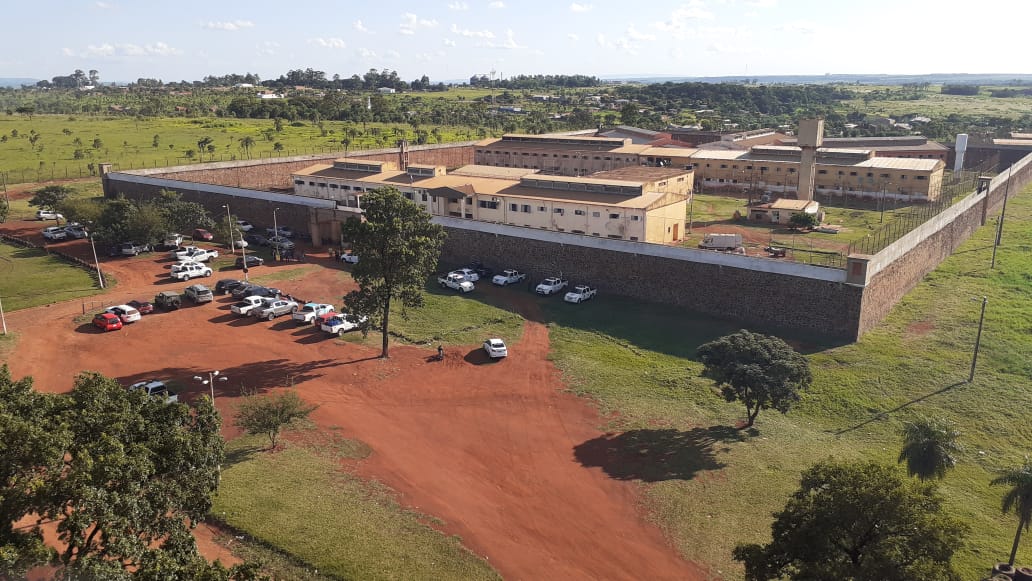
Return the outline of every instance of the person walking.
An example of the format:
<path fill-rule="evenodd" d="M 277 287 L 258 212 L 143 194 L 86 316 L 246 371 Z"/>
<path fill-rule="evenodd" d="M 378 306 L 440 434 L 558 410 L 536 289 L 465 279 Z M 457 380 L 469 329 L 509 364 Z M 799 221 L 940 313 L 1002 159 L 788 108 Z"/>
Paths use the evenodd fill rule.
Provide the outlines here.
<path fill-rule="evenodd" d="M 444 357 L 444 352 L 443 347 L 440 343 L 437 348 L 437 357 L 438 361 L 443 361 Z"/>

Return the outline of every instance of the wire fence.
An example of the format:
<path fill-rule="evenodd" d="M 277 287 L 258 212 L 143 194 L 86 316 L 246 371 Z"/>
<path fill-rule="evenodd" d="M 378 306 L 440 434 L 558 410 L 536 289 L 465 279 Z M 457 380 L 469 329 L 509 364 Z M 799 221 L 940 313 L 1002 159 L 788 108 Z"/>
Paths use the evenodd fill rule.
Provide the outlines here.
<path fill-rule="evenodd" d="M 4 233 L 0 233 L 0 241 L 17 246 L 42 250 L 48 254 L 56 256 L 66 261 L 86 269 L 91 272 L 96 280 L 98 275 L 97 265 L 81 258 L 52 248 L 45 245 L 40 245 L 29 239 Z"/>

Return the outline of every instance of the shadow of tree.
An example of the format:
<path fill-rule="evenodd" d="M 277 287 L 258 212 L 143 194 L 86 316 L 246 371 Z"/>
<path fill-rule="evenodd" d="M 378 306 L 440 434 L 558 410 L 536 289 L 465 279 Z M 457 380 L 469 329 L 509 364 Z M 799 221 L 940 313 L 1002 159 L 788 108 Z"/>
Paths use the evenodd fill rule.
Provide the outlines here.
<path fill-rule="evenodd" d="M 352 363 L 352 361 L 333 359 L 325 359 L 309 361 L 295 361 L 282 358 L 258 361 L 237 366 L 220 369 L 220 376 L 229 378 L 226 382 L 215 382 L 216 398 L 225 396 L 232 397 L 239 396 L 244 389 L 261 392 L 280 387 L 290 387 L 323 376 L 318 370 Z M 133 375 L 118 377 L 118 381 L 124 385 L 151 379 L 171 380 L 175 382 L 174 388 L 186 401 L 208 393 L 210 388 L 193 379 L 195 375 L 207 378 L 208 368 L 164 368 Z"/>
<path fill-rule="evenodd" d="M 727 451 L 729 447 L 718 444 L 740 441 L 744 438 L 740 431 L 728 426 L 697 427 L 686 431 L 671 429 L 640 429 L 619 433 L 610 433 L 587 441 L 574 447 L 575 458 L 585 467 L 600 467 L 612 478 L 620 480 L 639 480 L 645 482 L 693 479 L 700 471 L 721 469 L 726 465 L 716 459 L 718 453 Z"/>
<path fill-rule="evenodd" d="M 260 447 L 256 446 L 249 446 L 231 450 L 226 453 L 222 467 L 226 468 L 248 460 L 253 456 L 264 450 Z"/>

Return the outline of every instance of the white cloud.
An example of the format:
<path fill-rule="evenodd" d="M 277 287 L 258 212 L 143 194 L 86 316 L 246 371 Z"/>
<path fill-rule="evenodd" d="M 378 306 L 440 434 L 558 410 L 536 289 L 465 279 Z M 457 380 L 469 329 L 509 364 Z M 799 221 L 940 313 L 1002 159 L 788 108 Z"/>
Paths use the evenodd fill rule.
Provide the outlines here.
<path fill-rule="evenodd" d="M 115 44 L 105 43 L 98 45 L 88 45 L 85 50 L 75 51 L 69 48 L 65 48 L 61 51 L 65 56 L 85 58 L 124 57 L 171 56 L 183 54 L 182 50 L 174 48 L 163 42 L 157 42 L 152 44 L 140 45 L 128 43 L 119 43 Z"/>
<path fill-rule="evenodd" d="M 817 25 L 807 21 L 795 21 L 791 22 L 785 23 L 775 28 L 775 30 L 791 34 L 814 35 L 818 30 Z"/>
<path fill-rule="evenodd" d="M 353 29 L 359 32 L 367 34 L 374 34 L 374 32 L 369 29 L 365 26 L 361 20 L 357 20 L 352 25 Z"/>
<path fill-rule="evenodd" d="M 396 59 L 400 59 L 401 57 L 400 53 L 398 51 L 394 50 L 389 50 L 384 54 L 385 58 Z"/>
<path fill-rule="evenodd" d="M 447 38 L 443 38 L 443 42 L 445 46 L 453 47 L 457 46 L 457 44 L 454 40 Z"/>
<path fill-rule="evenodd" d="M 333 37 L 329 38 L 316 37 L 308 40 L 309 43 L 322 47 L 337 49 L 343 49 L 348 47 L 343 39 Z"/>
<path fill-rule="evenodd" d="M 453 24 L 450 31 L 454 34 L 466 37 L 481 38 L 491 39 L 495 37 L 495 35 L 487 29 L 478 31 L 466 29 L 460 29 L 457 25 Z"/>
<path fill-rule="evenodd" d="M 271 41 L 266 41 L 256 46 L 256 51 L 259 56 L 269 56 L 277 54 L 277 50 L 280 46 L 279 43 Z"/>
<path fill-rule="evenodd" d="M 469 5 L 465 2 L 461 1 L 456 1 L 448 4 L 448 8 L 455 11 L 464 11 L 469 9 Z"/>
<path fill-rule="evenodd" d="M 115 7 L 111 3 L 103 1 L 98 1 L 94 3 L 96 7 L 102 9 L 109 9 Z"/>
<path fill-rule="evenodd" d="M 577 13 L 581 13 L 590 11 L 595 7 L 590 4 L 582 4 L 574 2 L 570 4 L 569 9 L 572 12 Z"/>
<path fill-rule="evenodd" d="M 401 15 L 402 21 L 399 27 L 399 33 L 409 35 L 415 34 L 416 30 L 420 28 L 432 28 L 438 26 L 438 22 L 433 19 L 420 19 L 416 14 L 410 13 L 404 13 Z"/>
<path fill-rule="evenodd" d="M 639 32 L 633 25 L 629 25 L 626 33 L 628 38 L 632 40 L 641 41 L 652 41 L 656 39 L 655 35 L 646 33 Z"/>
<path fill-rule="evenodd" d="M 236 20 L 232 21 L 209 21 L 201 24 L 202 28 L 214 30 L 237 31 L 242 29 L 254 27 L 254 23 L 249 20 Z"/>
<path fill-rule="evenodd" d="M 577 34 L 571 33 L 570 32 L 567 36 L 570 40 L 575 42 L 580 40 L 580 38 Z"/>
<path fill-rule="evenodd" d="M 759 8 L 772 8 L 777 6 L 777 0 L 746 0 L 745 4 L 752 7 Z"/>
<path fill-rule="evenodd" d="M 491 2 L 487 5 L 491 8 L 500 9 L 505 8 L 505 3 L 501 0 L 495 0 Z"/>
<path fill-rule="evenodd" d="M 713 19 L 713 13 L 707 10 L 704 3 L 700 0 L 691 0 L 672 11 L 667 20 L 654 23 L 654 27 L 663 31 L 680 35 L 685 33 L 690 21 L 705 20 L 709 20 Z"/>
<path fill-rule="evenodd" d="M 375 58 L 377 55 L 375 51 L 365 48 L 359 48 L 356 52 L 360 57 L 365 58 Z"/>
<path fill-rule="evenodd" d="M 598 46 L 603 47 L 607 46 L 607 41 L 605 35 L 602 33 L 598 33 L 596 36 L 596 42 Z"/>
<path fill-rule="evenodd" d="M 515 40 L 514 31 L 511 29 L 506 30 L 505 40 L 500 43 L 488 40 L 477 45 L 481 47 L 513 50 L 529 48 L 525 45 L 520 44 Z"/>

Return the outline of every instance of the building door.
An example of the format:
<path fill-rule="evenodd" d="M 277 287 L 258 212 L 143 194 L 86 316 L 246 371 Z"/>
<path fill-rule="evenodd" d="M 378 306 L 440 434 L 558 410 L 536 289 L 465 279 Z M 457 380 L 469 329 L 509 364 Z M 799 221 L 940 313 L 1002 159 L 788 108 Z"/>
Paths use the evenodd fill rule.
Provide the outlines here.
<path fill-rule="evenodd" d="M 680 239 L 679 236 L 679 228 L 680 224 L 676 223 L 673 226 L 673 236 L 672 241 L 677 241 Z"/>

